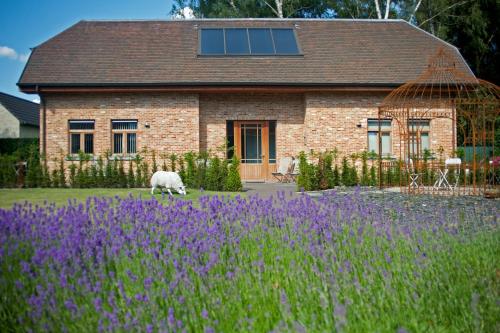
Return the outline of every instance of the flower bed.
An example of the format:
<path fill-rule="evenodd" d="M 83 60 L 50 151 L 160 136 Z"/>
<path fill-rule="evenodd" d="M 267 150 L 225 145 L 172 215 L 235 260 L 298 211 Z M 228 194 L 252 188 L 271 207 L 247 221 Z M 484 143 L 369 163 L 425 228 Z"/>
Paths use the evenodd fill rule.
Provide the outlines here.
<path fill-rule="evenodd" d="M 295 199 L 287 199 L 281 194 L 278 199 L 201 197 L 200 208 L 194 208 L 190 202 L 173 199 L 166 206 L 155 200 L 89 198 L 85 204 L 71 204 L 64 207 L 17 205 L 11 210 L 0 210 L 0 331 L 89 331 L 104 330 L 228 332 L 243 331 L 340 331 L 357 332 L 405 330 L 415 332 L 440 331 L 494 331 L 499 314 L 497 305 L 499 237 L 495 204 L 483 209 L 448 202 L 425 209 L 424 203 L 385 199 L 380 201 L 356 190 L 353 194 L 340 195 L 329 193 L 316 200 L 305 195 Z"/>

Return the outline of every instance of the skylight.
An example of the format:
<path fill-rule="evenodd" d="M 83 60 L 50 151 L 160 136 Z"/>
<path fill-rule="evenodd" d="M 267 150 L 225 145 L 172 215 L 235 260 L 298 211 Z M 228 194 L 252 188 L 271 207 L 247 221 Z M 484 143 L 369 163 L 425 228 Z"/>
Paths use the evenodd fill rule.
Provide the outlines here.
<path fill-rule="evenodd" d="M 200 55 L 222 56 L 245 55 L 298 55 L 300 54 L 295 35 L 293 29 L 287 28 L 202 28 L 200 36 Z"/>

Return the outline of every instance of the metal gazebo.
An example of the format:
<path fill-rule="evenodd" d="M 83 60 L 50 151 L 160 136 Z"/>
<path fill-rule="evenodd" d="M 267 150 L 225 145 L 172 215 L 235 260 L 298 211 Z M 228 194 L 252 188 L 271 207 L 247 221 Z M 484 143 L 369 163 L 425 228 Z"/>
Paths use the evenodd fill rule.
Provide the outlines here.
<path fill-rule="evenodd" d="M 413 194 L 424 193 L 445 195 L 498 195 L 499 187 L 500 157 L 495 157 L 495 131 L 500 122 L 500 88 L 493 84 L 476 78 L 472 75 L 461 70 L 456 65 L 454 56 L 444 49 L 440 49 L 429 61 L 427 69 L 415 80 L 407 83 L 394 90 L 383 101 L 378 111 L 379 122 L 379 152 L 382 152 L 381 124 L 385 120 L 392 120 L 393 137 L 395 141 L 392 145 L 395 154 L 392 159 L 386 159 L 379 155 L 379 179 L 381 187 L 399 185 L 402 191 Z M 430 133 L 441 136 L 441 145 L 437 147 L 432 144 Z M 390 181 L 383 175 L 398 175 Z"/>

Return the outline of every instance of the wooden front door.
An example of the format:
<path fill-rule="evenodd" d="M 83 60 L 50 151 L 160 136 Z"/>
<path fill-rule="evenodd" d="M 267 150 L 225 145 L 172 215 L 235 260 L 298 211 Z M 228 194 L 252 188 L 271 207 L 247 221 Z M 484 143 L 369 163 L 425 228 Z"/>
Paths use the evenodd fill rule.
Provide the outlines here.
<path fill-rule="evenodd" d="M 234 121 L 234 127 L 235 145 L 237 157 L 240 159 L 240 173 L 242 180 L 253 181 L 265 181 L 268 175 L 269 161 L 269 148 L 268 144 L 269 130 L 269 121 Z"/>

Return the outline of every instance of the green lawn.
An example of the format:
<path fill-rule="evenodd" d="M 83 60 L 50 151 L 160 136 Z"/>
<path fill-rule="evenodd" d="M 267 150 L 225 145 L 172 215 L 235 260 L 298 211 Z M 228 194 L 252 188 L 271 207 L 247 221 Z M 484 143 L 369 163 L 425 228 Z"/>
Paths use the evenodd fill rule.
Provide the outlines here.
<path fill-rule="evenodd" d="M 14 203 L 18 202 L 29 201 L 33 203 L 43 204 L 44 201 L 53 202 L 59 205 L 67 203 L 68 199 L 76 199 L 80 201 L 85 201 L 87 197 L 91 196 L 106 197 L 112 197 L 116 196 L 125 197 L 131 194 L 135 197 L 141 197 L 145 199 L 151 198 L 150 189 L 142 188 L 134 188 L 130 189 L 124 188 L 90 188 L 80 189 L 58 188 L 31 188 L 27 189 L 0 189 L 0 208 L 10 208 Z M 188 189 L 185 198 L 175 192 L 174 197 L 179 198 L 183 198 L 187 200 L 193 200 L 196 204 L 199 197 L 203 195 L 214 195 L 214 194 L 235 196 L 236 195 L 244 195 L 244 193 L 230 192 L 221 192 L 205 191 L 201 192 L 200 190 Z M 158 200 L 163 200 L 159 190 L 155 190 L 155 195 Z M 168 193 L 165 193 L 165 198 L 168 198 Z"/>

